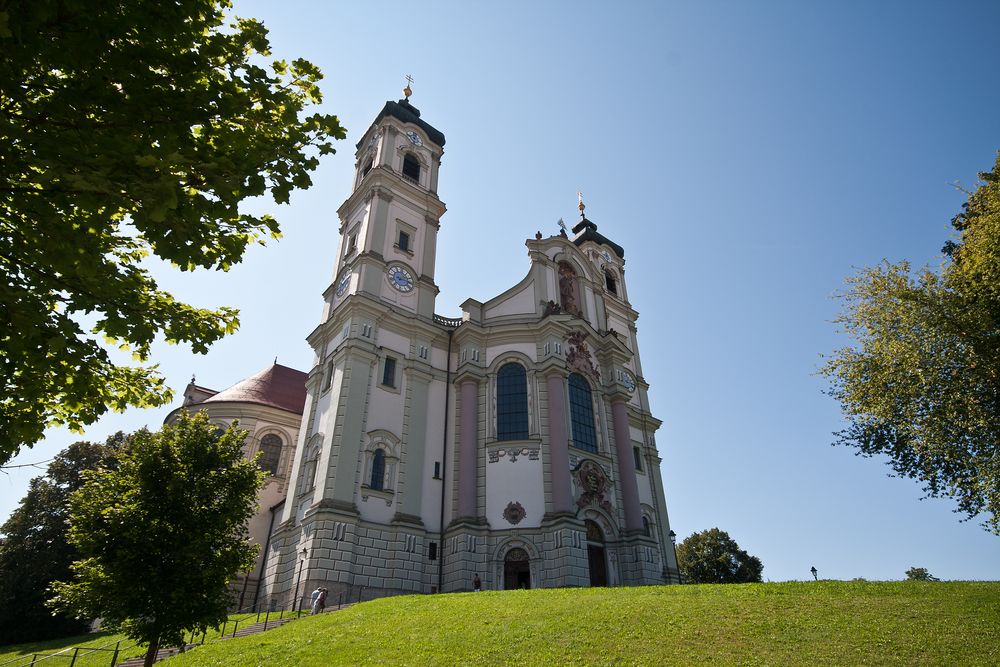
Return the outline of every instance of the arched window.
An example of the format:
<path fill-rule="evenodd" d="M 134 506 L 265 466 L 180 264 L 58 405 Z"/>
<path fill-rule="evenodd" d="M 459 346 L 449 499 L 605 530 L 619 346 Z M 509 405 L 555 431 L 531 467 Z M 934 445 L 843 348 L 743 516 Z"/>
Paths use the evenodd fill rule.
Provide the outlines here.
<path fill-rule="evenodd" d="M 646 516 L 642 516 L 643 531 L 643 535 L 648 537 L 651 536 L 651 528 L 649 520 Z"/>
<path fill-rule="evenodd" d="M 590 385 L 584 377 L 576 372 L 569 376 L 569 398 L 573 445 L 577 448 L 596 453 L 597 445 Z"/>
<path fill-rule="evenodd" d="M 373 454 L 371 476 L 369 487 L 374 490 L 383 490 L 385 473 L 385 451 L 379 447 Z"/>
<path fill-rule="evenodd" d="M 365 165 L 362 170 L 362 179 L 370 172 L 373 167 L 373 160 L 369 159 Z"/>
<path fill-rule="evenodd" d="M 609 271 L 605 269 L 606 288 L 611 294 L 618 295 L 617 284 L 614 275 Z"/>
<path fill-rule="evenodd" d="M 402 172 L 403 176 L 414 182 L 419 183 L 420 175 L 420 165 L 416 157 L 409 153 L 407 153 L 403 158 Z"/>
<path fill-rule="evenodd" d="M 282 440 L 278 435 L 272 434 L 267 434 L 261 440 L 259 465 L 262 470 L 271 475 L 277 475 L 282 446 Z"/>
<path fill-rule="evenodd" d="M 501 367 L 497 375 L 497 440 L 513 440 L 526 439 L 528 434 L 527 382 L 525 368 L 517 363 L 508 363 Z"/>

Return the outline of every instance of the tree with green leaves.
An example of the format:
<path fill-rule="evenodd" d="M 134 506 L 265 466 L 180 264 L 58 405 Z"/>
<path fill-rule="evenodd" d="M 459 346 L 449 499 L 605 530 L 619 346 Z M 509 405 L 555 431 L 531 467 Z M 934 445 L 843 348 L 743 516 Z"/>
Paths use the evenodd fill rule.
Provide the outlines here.
<path fill-rule="evenodd" d="M 0 464 L 40 439 L 46 426 L 63 425 L 78 429 L 97 420 L 106 410 L 165 405 L 173 397 L 155 366 L 144 365 L 154 338 L 187 343 L 198 353 L 239 325 L 233 308 L 205 309 L 179 302 L 158 287 L 142 259 L 154 255 L 185 271 L 201 269 L 226 270 L 241 260 L 248 246 L 279 237 L 279 223 L 269 215 L 252 215 L 239 207 L 246 199 L 269 195 L 278 203 L 288 203 L 292 190 L 309 187 L 319 156 L 333 152 L 332 141 L 346 135 L 335 116 L 304 111 L 321 102 L 319 69 L 305 60 L 267 62 L 269 47 L 265 26 L 254 20 L 237 18 L 226 24 L 230 0 L 178 0 L 171 2 L 120 2 L 0 0 L 0 265 L 0 440 Z M 139 365 L 115 364 L 108 352 L 115 347 L 131 353 Z"/>
<path fill-rule="evenodd" d="M 760 582 L 762 578 L 763 566 L 760 559 L 747 553 L 726 532 L 716 528 L 694 533 L 677 545 L 676 554 L 682 580 L 686 583 L 747 583 Z"/>
<path fill-rule="evenodd" d="M 102 444 L 81 441 L 72 444 L 60 453 L 49 463 L 45 475 L 32 479 L 27 494 L 0 529 L 2 536 L 0 543 L 0 644 L 20 643 L 67 636 L 87 631 L 87 620 L 64 614 L 53 614 L 46 604 L 50 583 L 70 577 L 70 563 L 76 558 L 76 550 L 67 542 L 69 496 L 83 485 L 83 471 L 115 466 L 115 457 L 126 437 L 120 432 Z"/>
<path fill-rule="evenodd" d="M 159 647 L 180 644 L 184 633 L 218 626 L 226 619 L 232 596 L 228 586 L 237 573 L 252 567 L 258 547 L 250 544 L 246 524 L 256 509 L 257 493 L 264 476 L 254 461 L 244 458 L 242 448 L 246 434 L 233 422 L 225 432 L 209 422 L 204 412 L 193 415 L 182 413 L 177 422 L 154 433 L 144 430 L 132 435 L 115 468 L 105 468 L 85 473 L 86 484 L 71 496 L 69 540 L 81 556 L 72 565 L 74 581 L 54 583 L 52 604 L 56 609 L 73 612 L 85 618 L 102 618 L 104 626 L 147 644 L 146 664 L 150 666 Z"/>
<path fill-rule="evenodd" d="M 938 272 L 926 267 L 914 272 L 906 261 L 869 268 L 848 280 L 849 289 L 841 296 L 845 307 L 836 321 L 856 344 L 835 351 L 820 371 L 832 383 L 828 393 L 839 401 L 848 424 L 834 443 L 853 447 L 863 456 L 885 455 L 895 474 L 920 481 L 928 497 L 952 497 L 966 519 L 984 515 L 984 528 L 1000 536 L 1000 157 L 992 172 L 980 174 L 981 183 L 952 222 L 958 237 L 946 243 L 944 264 Z"/>
<path fill-rule="evenodd" d="M 905 572 L 907 581 L 939 581 L 936 577 L 932 576 L 926 568 L 918 567 L 911 567 Z"/>

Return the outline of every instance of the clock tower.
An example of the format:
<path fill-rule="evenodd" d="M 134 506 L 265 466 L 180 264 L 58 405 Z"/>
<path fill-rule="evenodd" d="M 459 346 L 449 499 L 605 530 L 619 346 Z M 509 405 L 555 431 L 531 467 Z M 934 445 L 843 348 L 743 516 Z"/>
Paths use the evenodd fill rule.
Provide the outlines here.
<path fill-rule="evenodd" d="M 290 590 L 292 573 L 303 566 L 310 582 L 320 576 L 328 584 L 365 585 L 371 568 L 377 567 L 385 589 L 427 591 L 437 566 L 427 561 L 428 531 L 440 532 L 442 441 L 447 378 L 448 329 L 435 322 L 434 305 L 438 289 L 434 279 L 438 228 L 446 207 L 437 194 L 440 162 L 445 142 L 444 134 L 420 118 L 420 111 L 410 103 L 408 86 L 403 99 L 387 102 L 357 144 L 355 172 L 351 192 L 339 208 L 341 242 L 335 258 L 333 279 L 325 293 L 322 320 L 307 338 L 316 355 L 306 383 L 306 399 L 289 489 L 267 561 L 272 590 Z M 392 564 L 383 556 L 389 547 L 413 561 L 407 570 L 395 555 Z"/>
<path fill-rule="evenodd" d="M 420 118 L 420 112 L 406 97 L 398 102 L 388 101 L 357 145 L 353 191 L 338 210 L 341 238 L 332 286 L 325 295 L 324 320 L 353 293 L 389 303 L 403 311 L 430 319 L 433 315 L 435 298 L 438 291 L 434 278 L 437 231 L 446 206 L 437 196 L 439 166 L 445 141 L 444 135 Z"/>

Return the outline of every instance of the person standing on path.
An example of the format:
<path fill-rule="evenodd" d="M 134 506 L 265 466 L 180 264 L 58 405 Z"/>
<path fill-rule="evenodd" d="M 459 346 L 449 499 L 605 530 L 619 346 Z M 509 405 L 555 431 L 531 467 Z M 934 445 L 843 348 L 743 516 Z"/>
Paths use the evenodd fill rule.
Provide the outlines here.
<path fill-rule="evenodd" d="M 318 613 L 319 609 L 318 605 L 318 601 L 322 592 L 322 588 L 318 587 L 311 593 L 311 613 L 314 614 Z"/>

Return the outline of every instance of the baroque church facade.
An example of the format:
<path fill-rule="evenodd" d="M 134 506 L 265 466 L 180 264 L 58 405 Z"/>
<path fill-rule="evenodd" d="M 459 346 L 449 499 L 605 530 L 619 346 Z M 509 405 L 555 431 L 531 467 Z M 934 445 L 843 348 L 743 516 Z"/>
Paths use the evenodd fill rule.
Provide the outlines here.
<path fill-rule="evenodd" d="M 487 589 L 671 583 L 679 581 L 654 435 L 661 422 L 651 415 L 636 339 L 637 312 L 629 305 L 622 247 L 600 234 L 583 213 L 571 233 L 526 240 L 530 267 L 522 281 L 488 301 L 465 300 L 460 319 L 435 315 L 437 242 L 445 207 L 437 193 L 445 136 L 422 118 L 407 97 L 387 102 L 357 145 L 353 190 L 339 209 L 341 242 L 321 321 L 307 337 L 316 357 L 308 374 L 276 365 L 218 394 L 191 382 L 184 396 L 187 409 L 204 409 L 219 423 L 236 418 L 248 430 L 247 455 L 262 452 L 261 465 L 269 475 L 250 533 L 263 547 L 252 581 L 255 597 L 291 602 L 319 585 L 336 592 L 364 588 L 370 595 L 470 590 L 476 574 Z"/>

